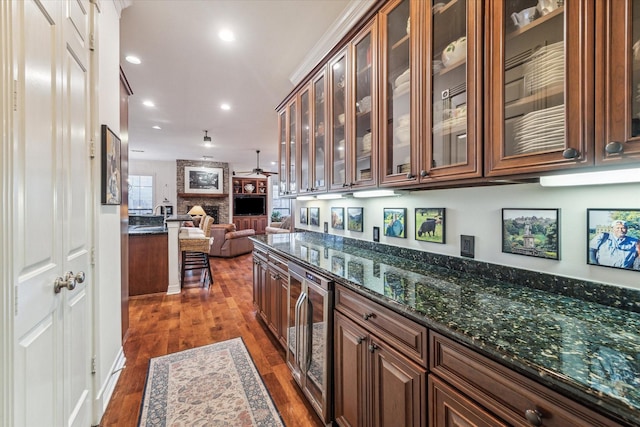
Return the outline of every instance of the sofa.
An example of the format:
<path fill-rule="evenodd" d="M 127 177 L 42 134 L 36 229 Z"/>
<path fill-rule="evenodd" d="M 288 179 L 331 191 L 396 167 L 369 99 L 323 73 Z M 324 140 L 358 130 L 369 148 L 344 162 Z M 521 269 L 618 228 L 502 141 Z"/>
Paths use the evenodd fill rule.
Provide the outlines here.
<path fill-rule="evenodd" d="M 291 226 L 290 217 L 284 217 L 281 222 L 271 222 L 265 229 L 265 233 L 268 234 L 291 233 Z"/>
<path fill-rule="evenodd" d="M 219 257 L 233 257 L 244 254 L 249 253 L 253 251 L 253 243 L 248 237 L 256 234 L 254 229 L 237 230 L 235 224 L 213 224 L 210 229 L 210 236 L 214 238 L 209 253 L 210 256 Z"/>

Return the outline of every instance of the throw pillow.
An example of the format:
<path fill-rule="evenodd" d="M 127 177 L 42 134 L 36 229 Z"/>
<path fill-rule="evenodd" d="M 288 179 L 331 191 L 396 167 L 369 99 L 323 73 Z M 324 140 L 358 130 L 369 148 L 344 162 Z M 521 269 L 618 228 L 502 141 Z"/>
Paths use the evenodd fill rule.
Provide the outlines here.
<path fill-rule="evenodd" d="M 283 229 L 290 229 L 290 217 L 285 217 L 287 218 L 283 219 L 282 223 L 280 228 Z"/>

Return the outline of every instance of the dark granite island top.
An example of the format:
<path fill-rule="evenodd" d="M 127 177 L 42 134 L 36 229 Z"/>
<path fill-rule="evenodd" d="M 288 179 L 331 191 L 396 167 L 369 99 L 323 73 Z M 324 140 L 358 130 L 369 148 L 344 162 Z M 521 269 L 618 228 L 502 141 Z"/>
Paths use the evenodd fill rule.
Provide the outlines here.
<path fill-rule="evenodd" d="M 500 273 L 511 278 L 511 282 L 468 272 L 470 261 L 440 255 L 426 263 L 419 252 L 385 245 L 374 246 L 369 242 L 310 232 L 300 233 L 254 236 L 252 241 L 268 245 L 275 252 L 320 272 L 379 303 L 455 340 L 588 406 L 632 425 L 640 425 L 640 292 L 629 290 L 620 292 L 622 301 L 605 300 L 606 305 L 588 299 L 600 295 L 611 295 L 613 287 L 588 283 L 573 289 L 562 281 L 563 293 L 556 292 L 557 283 L 548 284 L 555 292 L 544 291 L 544 278 L 549 282 L 551 276 L 521 270 Z M 432 265 L 448 263 L 444 258 L 451 258 L 464 271 Z"/>

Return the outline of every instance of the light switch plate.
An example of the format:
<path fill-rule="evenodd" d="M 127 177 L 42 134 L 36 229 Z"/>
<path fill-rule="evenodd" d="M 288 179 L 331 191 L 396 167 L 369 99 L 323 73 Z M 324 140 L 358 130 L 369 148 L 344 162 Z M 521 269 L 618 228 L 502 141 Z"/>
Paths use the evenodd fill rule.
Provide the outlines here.
<path fill-rule="evenodd" d="M 373 227 L 373 241 L 375 242 L 379 242 L 380 232 L 380 231 L 379 227 Z"/>
<path fill-rule="evenodd" d="M 465 257 L 474 258 L 475 251 L 474 248 L 474 236 L 462 235 L 461 236 L 461 256 Z"/>
<path fill-rule="evenodd" d="M 328 222 L 324 222 L 324 233 L 328 233 Z"/>

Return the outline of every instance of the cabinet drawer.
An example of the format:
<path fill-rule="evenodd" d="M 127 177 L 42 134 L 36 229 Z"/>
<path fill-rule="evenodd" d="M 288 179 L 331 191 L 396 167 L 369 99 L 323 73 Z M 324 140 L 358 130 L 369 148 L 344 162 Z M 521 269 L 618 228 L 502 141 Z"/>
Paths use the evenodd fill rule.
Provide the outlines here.
<path fill-rule="evenodd" d="M 618 424 L 555 392 L 451 340 L 431 331 L 430 336 L 430 372 L 443 379 L 500 418 L 515 426 L 543 425 L 549 427 L 618 426 Z M 525 416 L 528 410 L 531 417 L 541 416 L 541 424 L 531 424 Z M 537 415 L 531 411 L 537 411 Z"/>
<path fill-rule="evenodd" d="M 427 328 L 420 325 L 385 307 L 341 286 L 337 286 L 335 293 L 335 307 L 371 332 L 383 339 L 422 366 L 427 367 Z"/>
<path fill-rule="evenodd" d="M 288 273 L 288 262 L 284 259 L 272 253 L 269 253 L 269 261 L 271 265 L 278 269 L 281 273 L 286 274 Z"/>
<path fill-rule="evenodd" d="M 254 244 L 253 253 L 253 255 L 258 257 L 264 260 L 266 262 L 267 258 L 268 249 L 264 247 Z"/>

